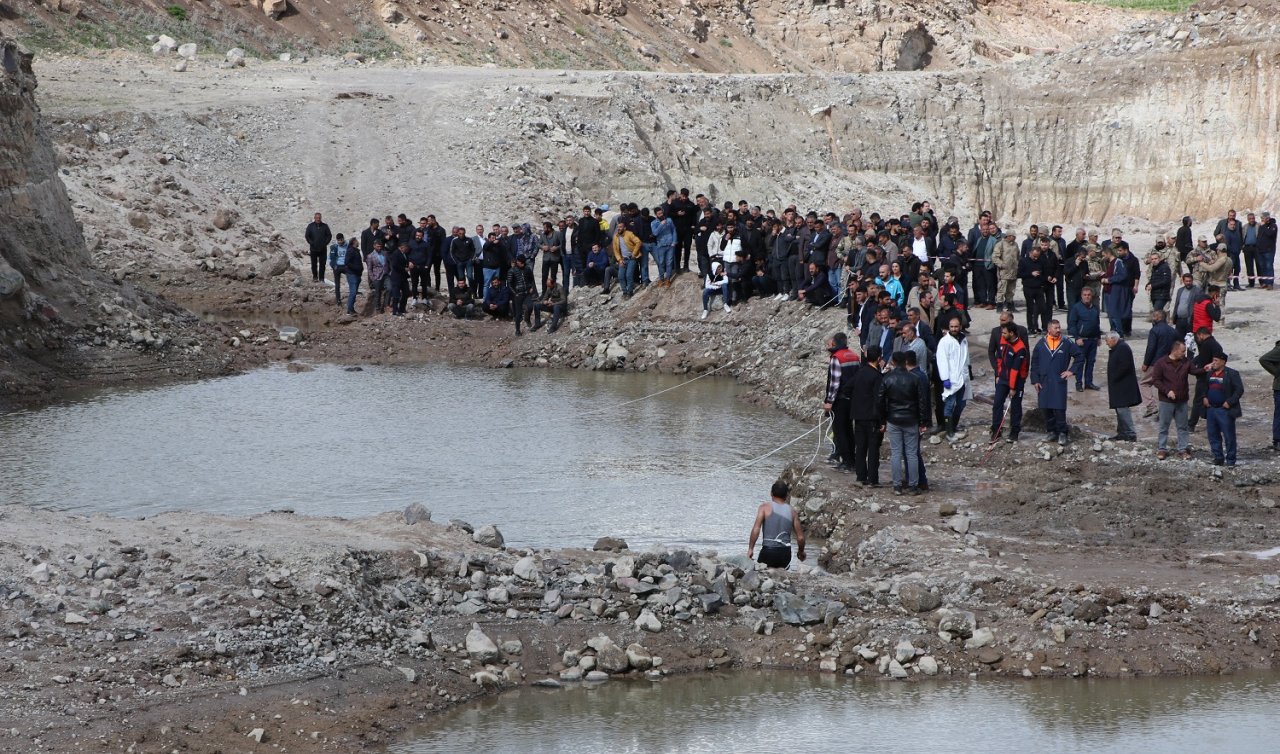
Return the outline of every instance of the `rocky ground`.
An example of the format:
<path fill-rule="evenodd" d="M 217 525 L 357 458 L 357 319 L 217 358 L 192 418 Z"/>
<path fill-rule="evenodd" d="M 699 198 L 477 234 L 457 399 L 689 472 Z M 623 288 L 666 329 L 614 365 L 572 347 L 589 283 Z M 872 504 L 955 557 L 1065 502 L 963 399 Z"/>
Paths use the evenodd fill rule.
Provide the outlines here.
<path fill-rule="evenodd" d="M 95 741 L 109 751 L 246 750 L 260 742 L 301 751 L 373 749 L 395 740 L 402 728 L 465 699 L 517 685 L 639 680 L 715 667 L 792 668 L 886 679 L 952 675 L 1063 677 L 1214 673 L 1274 667 L 1280 583 L 1273 557 L 1277 467 L 1267 446 L 1270 419 L 1257 397 L 1247 399 L 1240 468 L 1223 470 L 1204 462 L 1155 461 L 1150 423 L 1141 424 L 1139 444 L 1098 439 L 1112 429 L 1104 393 L 1071 398 L 1076 441 L 1065 449 L 1025 441 L 986 452 L 982 398 L 969 409 L 971 439 L 927 446 L 932 492 L 916 499 L 851 486 L 849 477 L 797 463 L 787 473 L 814 544 L 806 567 L 786 573 L 757 570 L 738 553 L 621 550 L 605 538 L 597 551 L 510 550 L 500 543 L 501 522 L 433 523 L 423 508 L 356 521 L 305 518 L 285 512 L 240 519 L 173 513 L 140 522 L 15 509 L 3 511 L 0 583 L 7 651 L 0 665 L 0 705 L 14 741 L 29 750 L 64 750 L 75 741 Z M 268 307 L 257 325 L 235 317 L 235 303 L 223 294 L 226 321 L 215 325 L 244 359 L 383 363 L 447 358 L 474 363 L 731 375 L 754 385 L 753 397 L 812 418 L 823 371 L 822 335 L 839 326 L 842 314 L 758 301 L 700 322 L 692 319 L 693 282 L 686 278 L 670 291 L 647 290 L 627 304 L 584 288 L 564 331 L 515 337 L 502 324 L 456 321 L 430 312 L 404 318 L 339 316 L 324 290 L 307 285 L 276 314 Z M 1222 336 L 1228 351 L 1249 349 L 1263 328 L 1244 317 Z M 297 344 L 282 344 L 264 320 L 280 316 L 304 329 Z M 980 386 L 987 384 L 980 353 L 991 315 L 980 312 L 973 342 Z M 1254 292 L 1235 299 L 1264 313 L 1280 309 L 1270 294 Z M 1266 395 L 1259 369 L 1242 360 L 1250 396 Z"/>
<path fill-rule="evenodd" d="M 648 289 L 628 302 L 579 289 L 563 331 L 514 337 L 505 323 L 461 322 L 421 309 L 404 318 L 341 315 L 328 288 L 310 282 L 299 243 L 302 223 L 319 208 L 340 231 L 423 201 L 449 224 L 553 216 L 589 201 L 642 200 L 656 186 L 682 182 L 724 198 L 891 207 L 924 195 L 961 217 L 992 206 L 1010 227 L 1041 219 L 1121 226 L 1140 249 L 1188 206 L 1206 210 L 1199 233 L 1225 204 L 1254 205 L 1276 197 L 1274 166 L 1257 159 L 1274 151 L 1274 25 L 1251 6 L 1205 5 L 1179 17 L 1144 22 L 1115 37 L 989 69 L 840 77 L 715 77 L 422 68 L 404 59 L 376 65 L 329 57 L 224 67 L 222 54 L 188 61 L 118 52 L 49 58 L 37 63 L 48 138 L 34 134 L 34 79 L 7 45 L 4 146 L 22 168 L 6 174 L 5 268 L 0 268 L 0 393 L 6 401 L 47 400 L 66 387 L 197 377 L 274 362 L 417 363 L 439 360 L 496 366 L 662 371 L 696 378 L 731 377 L 752 386 L 749 398 L 816 422 L 827 334 L 843 326 L 843 313 L 760 300 L 698 321 L 697 282 L 684 275 L 671 290 Z M 1139 443 L 1115 443 L 1104 393 L 1071 394 L 1072 444 L 1065 449 L 1025 441 L 989 451 L 982 438 L 991 379 L 982 354 L 994 316 L 977 312 L 971 341 L 979 396 L 967 413 L 970 438 L 927 446 L 932 493 L 899 499 L 802 462 L 788 471 L 813 544 L 811 563 L 788 573 L 758 571 L 738 553 L 627 550 L 603 540 L 598 551 L 510 550 L 489 522 L 431 522 L 425 509 L 355 521 L 272 514 L 244 519 L 173 513 L 141 521 L 0 509 L 0 749 L 64 751 L 88 745 L 110 751 L 367 750 L 392 742 L 406 726 L 474 696 L 521 684 L 637 680 L 724 666 L 793 668 L 887 680 L 950 675 L 1061 677 L 1209 673 L 1273 667 L 1277 648 L 1276 465 L 1270 446 L 1270 382 L 1255 361 L 1271 345 L 1280 303 L 1270 292 L 1231 294 L 1218 336 L 1247 381 L 1239 468 L 1208 466 L 1201 434 L 1196 461 L 1155 461 L 1152 424 L 1141 423 Z M 1244 105 L 1229 117 L 1201 103 L 1204 88 L 1234 93 Z M 1169 172 L 1201 160 L 1219 169 Z M 1101 183 L 1097 165 L 1125 166 Z"/>

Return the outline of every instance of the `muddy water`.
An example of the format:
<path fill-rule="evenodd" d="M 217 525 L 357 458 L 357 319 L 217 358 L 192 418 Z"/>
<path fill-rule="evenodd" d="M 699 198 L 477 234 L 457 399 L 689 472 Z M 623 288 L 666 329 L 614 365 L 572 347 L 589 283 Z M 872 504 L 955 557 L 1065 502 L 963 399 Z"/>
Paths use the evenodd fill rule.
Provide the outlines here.
<path fill-rule="evenodd" d="M 708 378 L 627 407 L 617 405 L 680 383 L 680 378 L 570 371 L 469 369 L 448 367 L 370 367 L 353 373 L 334 366 L 294 375 L 279 368 L 160 389 L 104 392 L 39 410 L 0 414 L 0 497 L 9 503 L 138 517 L 178 509 L 241 514 L 288 508 L 301 514 L 354 516 L 399 509 L 418 501 L 432 510 L 435 519 L 498 524 L 509 543 L 542 546 L 590 546 L 599 535 L 623 536 L 634 546 L 660 543 L 689 546 L 744 547 L 752 513 L 787 460 L 814 454 L 813 434 L 777 456 L 738 471 L 723 470 L 773 449 L 809 428 L 782 415 L 737 401 L 735 383 Z"/>
<path fill-rule="evenodd" d="M 396 754 L 441 754 L 445 752 L 722 752 L 774 754 L 781 752 L 945 752 L 949 754 L 1102 753 L 1130 754 L 1134 752 L 1263 754 L 1276 752 L 1280 735 L 1280 718 L 1273 714 L 1280 701 L 1280 677 L 1268 677 L 1018 682 L 960 680 L 908 684 L 784 673 L 745 672 L 659 682 L 610 682 L 595 688 L 526 689 L 459 709 L 390 750 Z"/>

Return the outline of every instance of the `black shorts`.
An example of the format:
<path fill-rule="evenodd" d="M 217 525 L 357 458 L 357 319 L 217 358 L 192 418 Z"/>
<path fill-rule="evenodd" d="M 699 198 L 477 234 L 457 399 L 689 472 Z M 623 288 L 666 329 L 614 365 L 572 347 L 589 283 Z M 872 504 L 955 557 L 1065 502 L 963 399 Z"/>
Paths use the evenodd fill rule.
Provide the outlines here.
<path fill-rule="evenodd" d="M 757 561 L 770 567 L 777 568 L 784 568 L 788 567 L 792 557 L 791 547 L 787 547 L 772 545 L 766 545 L 761 548 Z"/>

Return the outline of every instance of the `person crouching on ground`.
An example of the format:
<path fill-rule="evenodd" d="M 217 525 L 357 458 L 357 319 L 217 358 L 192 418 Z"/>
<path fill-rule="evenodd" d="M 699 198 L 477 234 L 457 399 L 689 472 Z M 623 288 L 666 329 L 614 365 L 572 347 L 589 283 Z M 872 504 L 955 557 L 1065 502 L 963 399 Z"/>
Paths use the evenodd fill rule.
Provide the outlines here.
<path fill-rule="evenodd" d="M 559 284 L 554 275 L 549 278 L 542 298 L 534 307 L 534 324 L 532 328 L 535 332 L 542 327 L 542 313 L 548 313 L 552 315 L 548 331 L 550 333 L 556 332 L 567 307 L 567 295 L 563 286 Z"/>
<path fill-rule="evenodd" d="M 771 486 L 771 501 L 759 506 L 749 539 L 748 558 L 755 558 L 755 547 L 757 540 L 763 535 L 758 562 L 774 568 L 786 568 L 791 562 L 791 539 L 794 534 L 797 547 L 796 557 L 801 561 L 805 560 L 805 537 L 793 507 L 789 503 L 789 486 L 780 479 Z"/>
<path fill-rule="evenodd" d="M 707 319 L 712 298 L 717 294 L 721 296 L 723 303 L 723 308 L 726 313 L 731 313 L 732 310 L 729 303 L 729 284 L 721 261 L 712 261 L 711 266 L 711 271 L 706 277 L 702 294 L 702 308 L 701 319 Z"/>

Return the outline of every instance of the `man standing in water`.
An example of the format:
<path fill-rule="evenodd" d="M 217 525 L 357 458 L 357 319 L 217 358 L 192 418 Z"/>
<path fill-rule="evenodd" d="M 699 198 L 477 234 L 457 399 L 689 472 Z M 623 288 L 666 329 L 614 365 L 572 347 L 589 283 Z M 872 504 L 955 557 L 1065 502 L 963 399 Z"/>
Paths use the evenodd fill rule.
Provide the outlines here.
<path fill-rule="evenodd" d="M 800 561 L 805 561 L 805 538 L 793 508 L 789 503 L 789 485 L 778 479 L 771 488 L 771 501 L 759 506 L 749 540 L 748 557 L 753 559 L 757 540 L 764 533 L 758 562 L 774 568 L 787 568 L 791 560 L 791 537 L 794 532 L 797 548 L 797 556 Z"/>

